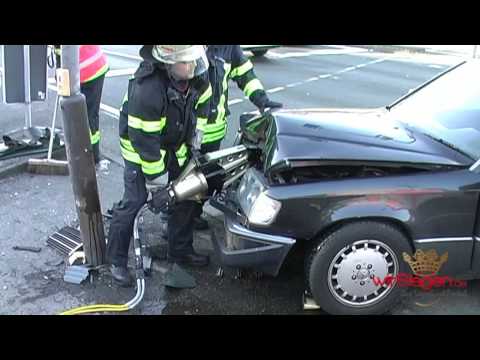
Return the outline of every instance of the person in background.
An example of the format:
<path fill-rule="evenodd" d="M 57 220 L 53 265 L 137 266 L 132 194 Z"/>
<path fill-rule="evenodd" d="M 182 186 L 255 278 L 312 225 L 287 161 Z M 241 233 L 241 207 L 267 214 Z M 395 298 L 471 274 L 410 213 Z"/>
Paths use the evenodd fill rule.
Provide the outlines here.
<path fill-rule="evenodd" d="M 101 159 L 100 152 L 100 141 L 101 135 L 99 125 L 99 114 L 102 94 L 105 76 L 109 69 L 107 58 L 103 52 L 99 45 L 79 45 L 79 61 L 80 75 L 81 93 L 85 95 L 86 101 L 89 127 L 90 131 L 90 138 L 94 155 L 95 164 L 99 163 Z M 61 65 L 61 45 L 54 45 L 56 57 L 57 65 Z"/>

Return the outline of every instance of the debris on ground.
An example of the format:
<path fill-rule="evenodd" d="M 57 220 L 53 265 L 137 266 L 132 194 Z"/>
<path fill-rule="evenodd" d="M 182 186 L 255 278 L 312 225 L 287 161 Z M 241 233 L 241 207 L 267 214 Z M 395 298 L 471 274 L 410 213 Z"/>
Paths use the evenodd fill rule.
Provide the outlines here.
<path fill-rule="evenodd" d="M 23 251 L 39 253 L 41 250 L 41 248 L 39 247 L 21 246 L 14 246 L 12 249 L 16 251 Z"/>

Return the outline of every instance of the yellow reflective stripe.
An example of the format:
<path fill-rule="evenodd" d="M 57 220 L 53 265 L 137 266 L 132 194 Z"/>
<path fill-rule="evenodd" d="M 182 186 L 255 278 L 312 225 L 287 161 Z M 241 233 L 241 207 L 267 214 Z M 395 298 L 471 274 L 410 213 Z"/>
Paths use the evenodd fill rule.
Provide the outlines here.
<path fill-rule="evenodd" d="M 130 140 L 125 140 L 127 139 L 120 138 L 121 147 L 124 148 L 129 151 L 134 152 L 136 152 L 135 151 Z"/>
<path fill-rule="evenodd" d="M 197 102 L 196 106 L 194 107 L 197 109 L 199 105 L 203 104 L 205 102 L 211 97 L 213 92 L 212 93 L 212 88 L 210 84 L 209 84 L 208 88 L 205 91 L 200 97 Z"/>
<path fill-rule="evenodd" d="M 180 148 L 176 153 L 177 156 L 180 157 L 185 157 L 187 154 L 188 149 L 186 145 L 187 144 L 182 144 L 182 146 Z"/>
<path fill-rule="evenodd" d="M 230 73 L 231 66 L 232 65 L 228 63 L 224 63 L 224 67 L 225 73 L 223 81 L 223 93 L 225 93 L 227 91 L 228 87 L 228 77 Z"/>
<path fill-rule="evenodd" d="M 223 139 L 225 135 L 225 130 L 223 131 L 218 133 L 205 135 L 202 143 L 205 144 L 217 141 Z"/>
<path fill-rule="evenodd" d="M 128 117 L 128 126 L 135 129 L 141 130 L 148 133 L 161 132 L 164 127 L 165 127 L 166 121 L 166 117 L 162 117 L 160 120 L 156 121 L 145 121 L 137 117 L 130 115 Z"/>
<path fill-rule="evenodd" d="M 161 158 L 159 161 L 151 162 L 143 161 L 139 155 L 134 149 L 130 141 L 125 139 L 120 138 L 121 147 L 121 151 L 123 158 L 131 162 L 141 165 L 142 170 L 145 174 L 152 175 L 163 172 L 165 168 L 164 161 L 164 157 L 167 151 L 163 150 L 160 150 Z"/>
<path fill-rule="evenodd" d="M 133 152 L 126 149 L 122 146 L 121 147 L 121 151 L 123 158 L 131 162 L 141 165 L 142 163 L 141 159 L 138 153 Z"/>
<path fill-rule="evenodd" d="M 161 161 L 153 162 L 146 162 L 142 161 L 141 165 L 142 169 L 142 172 L 147 175 L 154 175 L 162 173 L 164 170 L 164 165 L 163 160 L 159 160 Z"/>
<path fill-rule="evenodd" d="M 215 141 L 222 139 L 225 135 L 226 129 L 226 121 L 225 117 L 226 111 L 225 107 L 226 101 L 226 96 L 225 94 L 228 88 L 228 79 L 230 74 L 231 64 L 227 63 L 224 63 L 225 74 L 222 81 L 222 86 L 223 92 L 220 98 L 219 103 L 217 107 L 217 116 L 214 123 L 208 124 L 208 119 L 204 118 L 197 118 L 197 128 L 204 132 L 202 143 L 207 143 Z"/>
<path fill-rule="evenodd" d="M 186 161 L 187 159 L 188 148 L 187 148 L 186 144 L 182 144 L 182 145 L 178 151 L 176 153 L 177 160 L 179 164 L 180 167 L 182 167 Z"/>
<path fill-rule="evenodd" d="M 218 126 L 215 128 L 212 127 L 207 129 L 204 133 L 202 141 L 203 145 L 204 144 L 212 142 L 223 139 L 225 136 L 227 128 L 225 121 L 224 123 L 220 124 L 214 124 Z"/>
<path fill-rule="evenodd" d="M 220 98 L 219 105 L 218 103 L 217 110 L 217 117 L 215 121 L 216 123 L 223 122 L 224 122 L 225 115 L 226 111 L 225 107 L 226 99 L 226 92 L 228 89 L 228 75 L 230 72 L 231 64 L 225 63 L 224 62 L 225 75 L 223 81 L 223 92 Z"/>
<path fill-rule="evenodd" d="M 85 79 L 83 83 L 86 83 L 92 81 L 108 72 L 109 68 L 108 62 L 107 64 L 103 65 L 96 74 L 95 74 L 89 78 Z"/>
<path fill-rule="evenodd" d="M 225 122 L 220 122 L 222 123 L 218 123 L 208 124 L 204 126 L 202 126 L 204 127 L 199 129 L 205 133 L 203 134 L 213 133 L 222 130 L 225 126 Z"/>
<path fill-rule="evenodd" d="M 222 94 L 220 101 L 217 108 L 217 113 L 218 111 L 217 117 L 214 123 L 196 126 L 205 133 L 202 140 L 202 144 L 205 144 L 220 140 L 224 138 L 226 132 L 225 105 L 226 100 L 225 94 Z"/>
<path fill-rule="evenodd" d="M 166 152 L 163 150 L 161 150 L 161 159 L 157 161 L 153 162 L 149 162 L 142 160 L 141 163 L 143 173 L 149 175 L 153 175 L 158 174 L 163 172 L 165 168 L 164 160 L 164 156 Z"/>
<path fill-rule="evenodd" d="M 226 127 L 226 123 L 221 123 L 223 124 L 219 124 L 217 127 L 213 128 L 214 127 L 207 129 L 211 131 L 205 132 L 204 131 L 204 136 L 207 135 L 213 135 L 218 133 L 224 131 Z"/>
<path fill-rule="evenodd" d="M 90 138 L 91 144 L 97 144 L 100 140 L 100 132 L 99 130 L 93 134 L 90 131 Z"/>
<path fill-rule="evenodd" d="M 210 133 L 215 132 L 222 129 L 225 125 L 224 121 L 208 124 L 208 119 L 206 118 L 197 118 L 197 129 L 201 130 L 205 133 Z"/>
<path fill-rule="evenodd" d="M 247 83 L 247 84 L 244 89 L 244 92 L 247 97 L 250 97 L 253 93 L 254 92 L 258 90 L 262 90 L 263 88 L 262 84 L 261 83 L 258 79 L 254 79 Z"/>
<path fill-rule="evenodd" d="M 205 126 L 207 124 L 208 120 L 208 118 L 200 117 L 198 117 L 197 120 L 197 128 L 199 128 L 201 126 Z"/>
<path fill-rule="evenodd" d="M 180 167 L 182 167 L 185 163 L 187 159 L 186 157 L 184 158 L 179 158 L 178 161 Z"/>
<path fill-rule="evenodd" d="M 249 59 L 247 62 L 246 62 L 242 65 L 236 68 L 231 71 L 230 75 L 232 78 L 235 77 L 241 76 L 243 75 L 250 70 L 253 69 L 253 65 Z"/>
<path fill-rule="evenodd" d="M 215 121 L 216 123 L 221 122 L 224 120 L 226 111 L 225 106 L 226 99 L 225 94 L 222 94 L 217 109 L 217 117 Z"/>

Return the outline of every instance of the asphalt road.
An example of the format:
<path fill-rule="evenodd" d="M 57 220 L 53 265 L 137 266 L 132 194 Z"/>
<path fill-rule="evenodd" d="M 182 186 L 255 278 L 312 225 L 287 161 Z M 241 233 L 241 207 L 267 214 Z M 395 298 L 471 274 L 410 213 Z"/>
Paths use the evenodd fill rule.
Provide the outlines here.
<path fill-rule="evenodd" d="M 286 108 L 304 108 L 327 107 L 368 108 L 385 106 L 456 62 L 456 58 L 414 55 L 374 53 L 364 49 L 336 46 L 309 46 L 305 47 L 284 47 L 271 51 L 264 58 L 254 59 L 255 70 L 273 100 L 283 102 Z M 248 279 L 216 278 L 215 261 L 207 271 L 194 272 L 199 285 L 196 289 L 176 292 L 151 291 L 146 300 L 147 308 L 143 313 L 160 313 L 167 302 L 163 313 L 172 314 L 196 313 L 219 314 L 297 313 L 299 309 L 302 286 L 302 273 L 295 261 L 287 264 L 277 279 Z M 15 207 L 0 204 L 0 215 L 24 231 L 17 237 L 31 246 L 32 233 L 50 234 L 55 223 L 59 227 L 75 216 L 68 181 L 65 177 L 57 190 L 41 191 L 57 180 L 22 175 L 17 179 L 0 181 L 4 201 L 12 203 Z M 16 277 L 34 264 L 33 268 L 40 271 L 42 265 L 39 259 L 22 265 L 11 258 L 11 264 L 0 269 L 5 291 L 17 287 L 15 291 L 3 297 L 2 307 L 5 313 L 52 313 L 66 306 L 80 305 L 82 299 L 77 298 L 78 293 L 89 302 L 95 301 L 95 296 L 86 291 L 93 286 L 79 289 L 62 285 L 61 277 L 54 278 L 48 273 L 31 274 L 18 281 Z M 118 110 L 127 87 L 128 79 L 139 64 L 138 52 L 139 46 L 105 46 L 112 69 L 106 79 L 102 102 L 101 120 L 102 140 L 101 146 L 103 154 L 118 164 L 122 163 L 118 143 Z M 436 313 L 478 313 L 480 309 L 477 299 L 479 290 L 478 282 L 470 282 L 467 290 L 422 294 L 410 292 L 393 314 Z M 232 82 L 230 89 L 230 104 L 231 114 L 228 134 L 224 142 L 224 147 L 232 143 L 241 113 L 256 110 Z M 116 165 L 99 178 L 103 209 L 121 197 L 121 168 Z M 11 131 L 23 125 L 23 107 L 19 105 L 0 105 L 0 132 Z M 50 83 L 49 100 L 45 103 L 33 104 L 35 125 L 49 126 L 55 97 L 54 86 Z M 41 206 L 31 205 L 35 215 L 29 223 L 22 214 L 25 205 L 46 202 Z M 26 309 L 24 301 L 17 303 L 22 294 L 29 294 L 28 303 L 41 299 L 42 311 L 33 305 Z M 14 243 L 14 237 L 19 231 L 12 228 L 1 241 Z M 95 294 L 110 300 L 111 289 Z M 210 250 L 207 238 L 199 236 L 204 249 Z M 47 299 L 55 295 L 57 307 L 52 307 Z M 54 198 L 57 205 L 48 206 L 46 198 Z M 38 281 L 38 290 L 32 290 L 31 283 Z M 0 256 L 15 256 L 9 250 Z M 42 281 L 50 282 L 50 288 L 44 287 Z M 47 261 L 50 252 L 46 252 L 42 261 Z M 221 232 L 221 224 L 214 227 Z M 66 290 L 60 296 L 59 288 Z"/>
<path fill-rule="evenodd" d="M 365 108 L 385 106 L 457 61 L 455 58 L 439 57 L 404 56 L 393 54 L 371 53 L 367 49 L 341 46 L 310 46 L 306 47 L 284 47 L 272 50 L 263 58 L 252 58 L 258 76 L 272 99 L 283 103 L 286 108 L 340 107 L 355 108 Z M 118 143 L 118 110 L 127 88 L 128 80 L 139 64 L 138 45 L 101 45 L 107 53 L 111 68 L 104 85 L 101 120 L 102 140 L 101 149 L 106 156 L 122 163 Z M 239 117 L 242 113 L 256 110 L 255 106 L 246 99 L 235 83 L 231 82 L 229 101 L 231 113 L 228 132 L 224 142 L 224 147 L 232 144 L 238 124 Z M 0 104 L 0 132 L 4 133 L 23 127 L 24 120 L 23 105 L 16 104 L 8 105 Z M 33 103 L 33 125 L 49 126 L 55 98 L 55 87 L 51 70 L 47 103 Z M 3 66 L 0 53 L 0 71 Z"/>
<path fill-rule="evenodd" d="M 285 108 L 339 107 L 360 108 L 379 107 L 387 105 L 413 88 L 434 76 L 448 65 L 415 60 L 407 61 L 403 58 L 371 53 L 364 49 L 341 47 L 312 46 L 310 47 L 285 47 L 272 50 L 263 58 L 253 58 L 256 72 L 272 100 L 283 102 Z M 110 130 L 116 131 L 116 110 L 120 107 L 130 75 L 121 75 L 126 72 L 133 73 L 139 62 L 138 55 L 139 46 L 105 46 L 112 69 L 105 83 L 103 99 L 103 110 L 107 116 L 103 122 L 105 153 L 112 157 L 119 158 L 119 154 L 115 136 L 110 136 Z M 229 103 L 231 112 L 228 133 L 224 141 L 224 147 L 232 144 L 238 124 L 239 117 L 242 113 L 256 110 L 253 104 L 246 99 L 235 83 L 231 82 Z"/>

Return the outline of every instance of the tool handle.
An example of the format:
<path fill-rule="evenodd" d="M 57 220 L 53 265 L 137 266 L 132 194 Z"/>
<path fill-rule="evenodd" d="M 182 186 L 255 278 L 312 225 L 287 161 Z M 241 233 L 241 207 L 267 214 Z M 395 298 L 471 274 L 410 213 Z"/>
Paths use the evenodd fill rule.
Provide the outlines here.
<path fill-rule="evenodd" d="M 52 156 L 53 146 L 55 135 L 55 127 L 56 123 L 57 111 L 59 104 L 59 95 L 57 94 L 56 96 L 54 112 L 53 116 L 51 129 L 50 132 L 50 137 L 47 160 L 51 160 Z"/>

